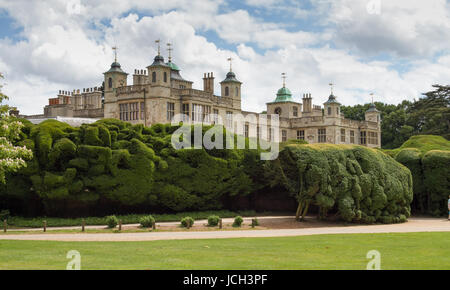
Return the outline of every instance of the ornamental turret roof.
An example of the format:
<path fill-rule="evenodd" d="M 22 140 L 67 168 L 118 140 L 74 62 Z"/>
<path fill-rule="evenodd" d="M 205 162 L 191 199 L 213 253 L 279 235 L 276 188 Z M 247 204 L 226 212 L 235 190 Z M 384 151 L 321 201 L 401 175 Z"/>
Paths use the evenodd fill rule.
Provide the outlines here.
<path fill-rule="evenodd" d="M 335 97 L 332 93 L 329 97 L 329 99 L 323 104 L 334 104 L 341 105 L 337 100 L 336 95 Z"/>
<path fill-rule="evenodd" d="M 234 72 L 230 71 L 228 74 L 227 72 L 226 79 L 222 81 L 222 83 L 233 82 L 238 83 L 242 83 L 239 80 L 238 81 Z"/>
<path fill-rule="evenodd" d="M 288 88 L 284 87 L 280 89 L 279 89 L 277 93 L 277 97 L 274 103 L 287 102 L 293 102 L 292 95 L 291 91 Z"/>
<path fill-rule="evenodd" d="M 121 67 L 120 63 L 116 62 L 112 63 L 110 70 L 105 73 L 115 73 L 128 74 L 124 72 L 121 68 Z"/>

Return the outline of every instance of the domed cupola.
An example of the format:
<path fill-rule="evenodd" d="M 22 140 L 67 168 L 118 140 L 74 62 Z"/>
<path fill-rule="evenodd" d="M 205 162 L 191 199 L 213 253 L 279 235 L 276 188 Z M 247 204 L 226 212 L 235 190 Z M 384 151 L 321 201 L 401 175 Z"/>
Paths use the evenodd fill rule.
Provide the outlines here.
<path fill-rule="evenodd" d="M 165 64 L 170 67 L 171 71 L 171 79 L 179 80 L 182 81 L 186 81 L 180 74 L 180 69 L 176 64 L 172 62 L 172 51 L 173 51 L 171 42 L 167 44 L 168 48 L 169 55 L 168 59 L 168 63 Z"/>
<path fill-rule="evenodd" d="M 284 102 L 291 102 L 293 101 L 291 92 L 286 86 L 286 81 L 285 83 L 286 78 L 286 74 L 284 73 L 282 74 L 283 80 L 283 86 L 282 88 L 278 90 L 276 100 L 274 101 L 275 103 Z"/>
<path fill-rule="evenodd" d="M 239 80 L 238 81 L 234 72 L 231 71 L 227 73 L 226 78 L 226 79 L 221 82 L 224 83 L 231 83 L 233 82 L 238 83 L 242 83 Z"/>
<path fill-rule="evenodd" d="M 120 62 L 119 64 L 117 61 L 116 61 L 111 64 L 111 68 L 105 73 L 117 73 L 126 74 L 121 68 Z"/>
<path fill-rule="evenodd" d="M 164 61 L 164 57 L 158 54 L 154 59 L 154 61 L 151 66 L 152 67 L 160 66 L 167 67 L 167 65 Z"/>
<path fill-rule="evenodd" d="M 379 110 L 377 110 L 376 105 L 372 102 L 369 107 L 369 109 L 365 112 L 372 112 L 379 113 Z"/>
<path fill-rule="evenodd" d="M 335 97 L 332 93 L 329 97 L 329 99 L 323 104 L 334 104 L 341 105 L 337 100 L 336 95 Z"/>

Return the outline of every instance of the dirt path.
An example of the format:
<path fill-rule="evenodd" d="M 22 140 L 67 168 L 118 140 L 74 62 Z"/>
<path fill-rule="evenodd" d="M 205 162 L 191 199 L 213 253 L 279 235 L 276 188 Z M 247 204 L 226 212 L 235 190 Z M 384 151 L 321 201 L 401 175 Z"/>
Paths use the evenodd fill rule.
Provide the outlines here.
<path fill-rule="evenodd" d="M 342 226 L 312 227 L 293 229 L 250 230 L 234 231 L 179 232 L 159 232 L 137 233 L 116 233 L 88 234 L 84 233 L 72 234 L 31 234 L 9 235 L 0 235 L 0 240 L 35 240 L 58 241 L 143 241 L 166 240 L 205 239 L 240 238 L 269 237 L 280 237 L 299 236 L 329 234 L 379 233 L 397 233 L 420 232 L 450 232 L 450 221 L 444 219 L 422 218 L 411 218 L 406 224 L 380 225 L 372 225 L 366 226 L 360 225 Z"/>

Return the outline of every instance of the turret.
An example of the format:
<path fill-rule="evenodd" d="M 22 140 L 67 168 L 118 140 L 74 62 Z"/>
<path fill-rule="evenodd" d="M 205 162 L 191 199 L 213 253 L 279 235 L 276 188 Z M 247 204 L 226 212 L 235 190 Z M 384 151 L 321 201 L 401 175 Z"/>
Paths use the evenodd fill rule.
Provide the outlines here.
<path fill-rule="evenodd" d="M 341 105 L 337 100 L 336 96 L 334 96 L 333 91 L 333 84 L 330 84 L 331 88 L 331 94 L 329 97 L 328 101 L 324 103 L 325 117 L 328 118 L 339 118 L 340 116 L 340 107 Z"/>
<path fill-rule="evenodd" d="M 232 98 L 233 102 L 233 108 L 236 109 L 240 110 L 241 108 L 241 87 L 242 83 L 238 80 L 237 79 L 235 74 L 232 70 L 231 58 L 229 58 L 230 64 L 230 72 L 226 75 L 226 79 L 221 82 L 221 93 L 222 97 L 227 97 Z"/>
<path fill-rule="evenodd" d="M 116 89 L 122 87 L 127 86 L 127 80 L 128 74 L 121 69 L 121 65 L 117 61 L 117 49 L 115 46 L 113 49 L 115 52 L 115 60 L 112 64 L 110 70 L 104 73 L 104 103 L 105 115 L 115 116 L 115 118 L 119 118 L 116 112 L 116 108 L 117 104 L 116 103 L 117 99 L 116 94 Z"/>
<path fill-rule="evenodd" d="M 377 110 L 376 105 L 372 102 L 368 110 L 366 111 L 365 116 L 365 120 L 370 122 L 374 122 L 380 124 L 381 120 L 381 118 L 380 111 Z"/>

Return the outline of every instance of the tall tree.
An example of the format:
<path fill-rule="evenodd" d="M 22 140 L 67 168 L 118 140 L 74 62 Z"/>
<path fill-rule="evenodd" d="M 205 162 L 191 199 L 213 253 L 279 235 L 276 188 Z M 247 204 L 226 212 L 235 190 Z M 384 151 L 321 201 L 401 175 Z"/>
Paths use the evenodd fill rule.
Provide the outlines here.
<path fill-rule="evenodd" d="M 397 105 L 384 104 L 379 102 L 375 103 L 377 108 L 381 113 L 382 125 L 382 147 L 387 149 L 398 148 L 413 135 L 437 135 L 442 136 L 450 140 L 450 86 L 434 85 L 434 90 L 423 94 L 424 96 L 418 100 L 411 101 L 405 100 L 401 103 Z M 349 106 L 342 106 L 342 111 L 347 119 L 364 120 L 364 115 L 370 104 Z"/>
<path fill-rule="evenodd" d="M 23 125 L 16 117 L 9 114 L 10 108 L 9 106 L 2 103 L 9 98 L 4 94 L 2 92 L 3 85 L 0 82 L 0 182 L 5 183 L 5 177 L 7 172 L 15 172 L 20 168 L 26 166 L 26 160 L 32 158 L 32 151 L 26 148 L 27 147 L 14 146 L 13 142 L 18 139 L 21 129 Z M 5 77 L 0 72 L 0 81 Z"/>

